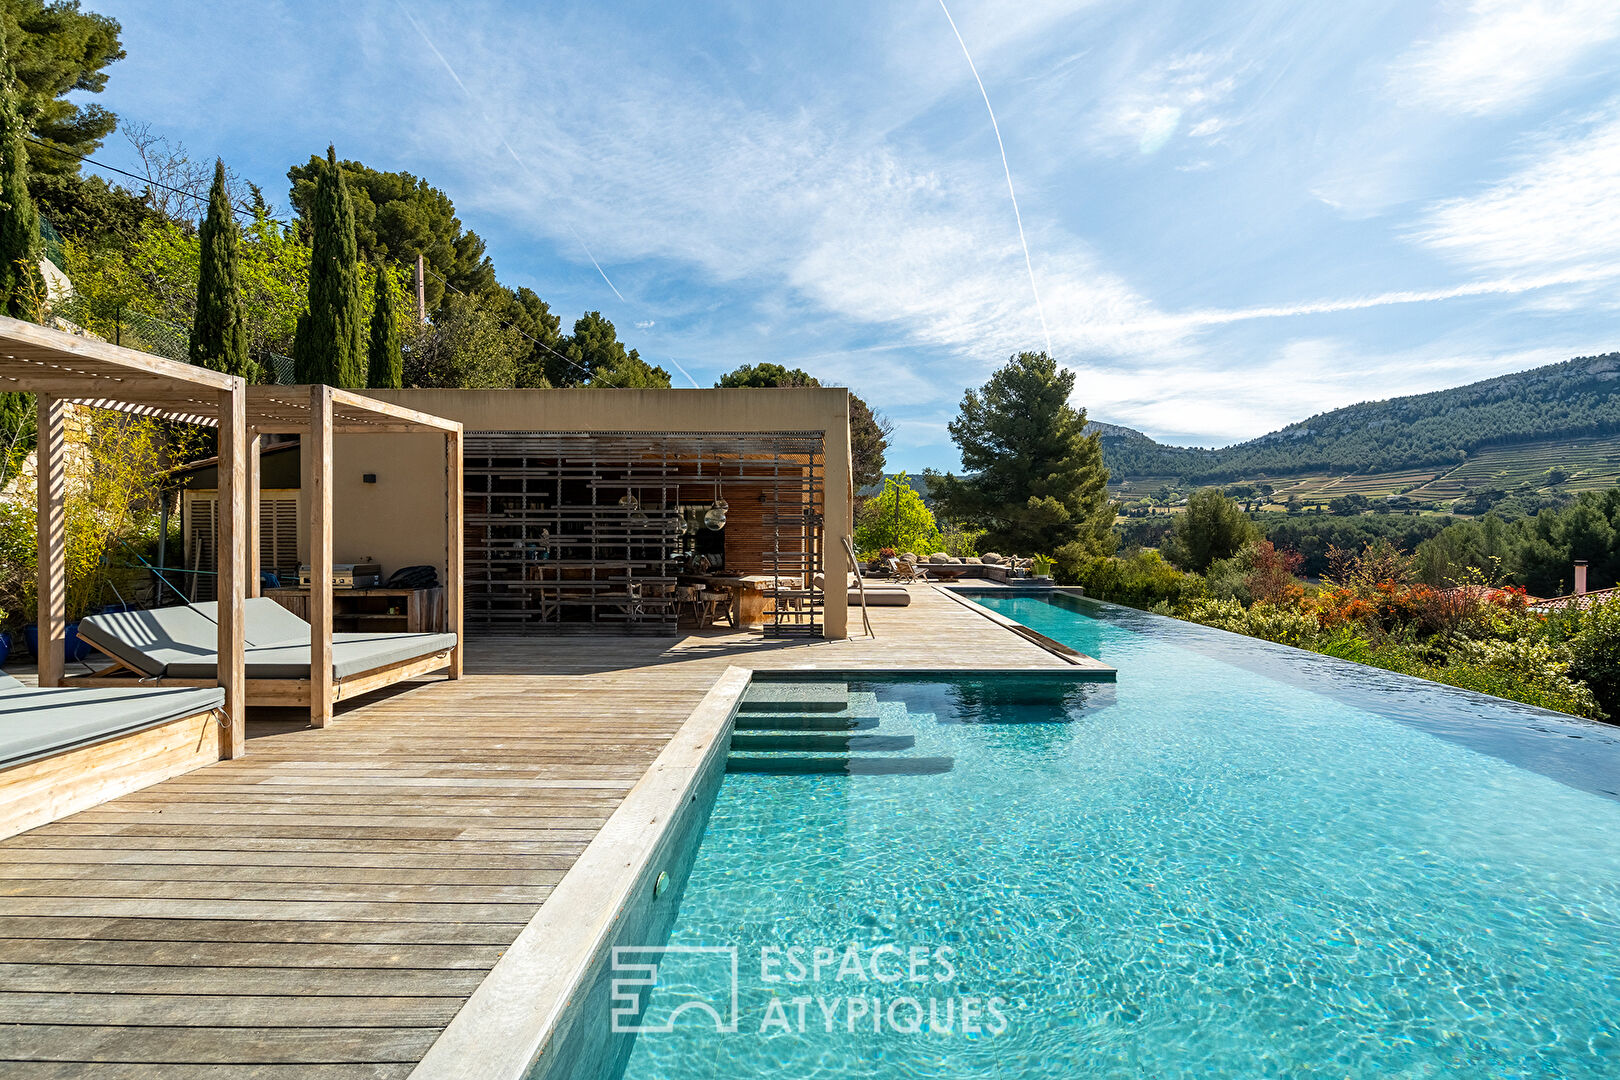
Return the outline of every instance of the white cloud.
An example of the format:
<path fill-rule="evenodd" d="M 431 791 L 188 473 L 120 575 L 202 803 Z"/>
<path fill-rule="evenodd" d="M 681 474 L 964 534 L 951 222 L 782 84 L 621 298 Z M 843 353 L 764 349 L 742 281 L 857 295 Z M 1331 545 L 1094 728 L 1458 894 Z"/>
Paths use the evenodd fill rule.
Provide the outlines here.
<path fill-rule="evenodd" d="M 1103 105 L 1096 133 L 1105 149 L 1118 149 L 1123 145 L 1132 145 L 1142 155 L 1152 155 L 1165 147 L 1186 121 L 1187 137 L 1209 141 L 1217 138 L 1230 121 L 1213 111 L 1233 93 L 1240 76 L 1228 70 L 1230 59 L 1206 53 L 1186 53 L 1171 58 L 1129 82 Z"/>
<path fill-rule="evenodd" d="M 639 330 L 647 330 L 652 328 L 656 325 L 655 320 L 648 319 L 634 322 L 634 327 Z"/>
<path fill-rule="evenodd" d="M 1463 265 L 1494 271 L 1536 271 L 1583 266 L 1620 267 L 1620 120 L 1620 103 L 1616 103 L 1574 132 L 1544 141 L 1536 158 L 1516 174 L 1478 194 L 1438 203 L 1411 237 Z"/>
<path fill-rule="evenodd" d="M 1405 350 L 1374 352 L 1357 343 L 1329 338 L 1302 338 L 1283 342 L 1272 355 L 1236 368 L 1177 368 L 1172 379 L 1150 379 L 1135 371 L 1087 372 L 1080 380 L 1079 392 L 1092 418 L 1123 424 L 1183 442 L 1190 438 L 1205 445 L 1219 445 L 1249 439 L 1327 410 L 1369 400 L 1429 392 L 1600 351 L 1589 341 L 1527 350 L 1477 350 L 1445 343 Z"/>
<path fill-rule="evenodd" d="M 1390 90 L 1402 101 L 1414 100 L 1449 111 L 1472 115 L 1488 115 L 1503 112 L 1525 103 L 1562 78 L 1596 48 L 1620 36 L 1620 5 L 1611 0 L 1472 0 L 1456 26 L 1434 40 L 1422 42 L 1394 66 Z"/>

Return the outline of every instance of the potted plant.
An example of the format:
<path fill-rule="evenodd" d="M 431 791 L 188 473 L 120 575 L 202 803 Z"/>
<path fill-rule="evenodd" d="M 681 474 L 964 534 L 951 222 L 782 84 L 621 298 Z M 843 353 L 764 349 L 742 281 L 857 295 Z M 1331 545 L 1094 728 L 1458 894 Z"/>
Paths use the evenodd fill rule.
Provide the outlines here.
<path fill-rule="evenodd" d="M 1055 563 L 1050 557 L 1043 555 L 1036 555 L 1031 558 L 1030 567 L 1030 573 L 1033 580 L 1039 584 L 1052 584 L 1052 571 Z"/>
<path fill-rule="evenodd" d="M 173 462 L 188 451 L 154 419 L 85 413 L 69 416 L 66 464 L 66 504 L 64 546 L 66 635 L 64 656 L 69 662 L 84 658 L 92 650 L 76 633 L 81 618 L 102 609 L 105 595 L 127 594 L 127 585 L 140 572 L 130 569 L 122 555 L 125 547 L 144 547 L 155 531 L 163 479 Z M 33 612 L 37 603 L 35 515 L 31 499 L 0 499 L 0 593 L 11 610 Z M 31 623 L 23 627 L 23 640 L 38 657 L 38 626 Z"/>

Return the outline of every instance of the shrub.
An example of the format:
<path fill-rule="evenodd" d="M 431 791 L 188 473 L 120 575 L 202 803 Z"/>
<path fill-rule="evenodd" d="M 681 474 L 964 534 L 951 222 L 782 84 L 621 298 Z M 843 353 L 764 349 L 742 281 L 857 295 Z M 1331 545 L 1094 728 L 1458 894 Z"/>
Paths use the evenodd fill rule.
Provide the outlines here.
<path fill-rule="evenodd" d="M 1560 629 L 1569 634 L 1566 645 L 1571 662 L 1569 672 L 1590 688 L 1600 708 L 1611 716 L 1620 715 L 1620 601 L 1610 600 L 1594 604 L 1563 624 Z"/>
<path fill-rule="evenodd" d="M 1164 602 L 1173 609 L 1205 594 L 1204 582 L 1198 575 L 1184 573 L 1171 566 L 1156 552 L 1139 552 L 1119 557 L 1089 555 L 1084 545 L 1065 545 L 1054 552 L 1055 576 L 1061 584 L 1079 584 L 1093 597 L 1143 608 L 1152 608 Z"/>
<path fill-rule="evenodd" d="M 1312 647 L 1319 633 L 1319 625 L 1311 614 L 1298 609 L 1259 603 L 1247 608 L 1235 599 L 1202 598 L 1190 602 L 1185 617 L 1190 620 L 1230 631 L 1294 646 Z"/>

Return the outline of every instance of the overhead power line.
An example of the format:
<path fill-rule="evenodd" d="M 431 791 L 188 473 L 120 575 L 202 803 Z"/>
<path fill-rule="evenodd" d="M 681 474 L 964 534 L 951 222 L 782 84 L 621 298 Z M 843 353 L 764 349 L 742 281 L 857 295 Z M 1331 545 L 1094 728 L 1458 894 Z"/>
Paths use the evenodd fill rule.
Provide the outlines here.
<path fill-rule="evenodd" d="M 209 201 L 208 197 L 163 183 L 152 179 L 65 149 L 48 142 L 24 135 L 24 141 L 40 146 L 62 155 L 73 158 L 101 169 L 120 174 L 152 187 L 156 187 L 205 204 Z M 254 211 L 232 205 L 233 212 L 257 219 Z M 284 227 L 290 227 L 288 223 L 266 216 L 266 219 Z"/>
<path fill-rule="evenodd" d="M 208 198 L 96 160 L 29 136 L 24 136 L 25 141 L 103 169 L 202 203 L 208 203 Z M 496 322 L 504 328 L 511 330 L 577 370 L 598 385 L 604 384 L 611 388 L 625 388 L 601 379 L 597 374 L 516 325 L 502 320 L 497 315 Z M 448 289 L 468 299 L 476 299 L 454 285 L 430 266 L 423 265 L 426 271 L 441 282 Z M 253 211 L 232 205 L 233 212 L 256 219 L 258 215 Z M 291 224 L 266 216 L 266 220 L 286 228 Z"/>

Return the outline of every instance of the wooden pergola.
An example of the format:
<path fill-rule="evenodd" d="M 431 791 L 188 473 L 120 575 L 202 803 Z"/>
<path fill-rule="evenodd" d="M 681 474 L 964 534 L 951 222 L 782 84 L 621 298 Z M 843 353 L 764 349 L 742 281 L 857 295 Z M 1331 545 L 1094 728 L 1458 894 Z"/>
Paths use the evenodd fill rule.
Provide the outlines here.
<path fill-rule="evenodd" d="M 449 678 L 459 679 L 462 672 L 462 424 L 330 386 L 248 386 L 239 378 L 0 316 L 0 391 L 24 391 L 39 395 L 39 681 L 42 686 L 62 685 L 65 629 L 65 404 L 74 404 L 219 428 L 218 594 L 219 598 L 218 685 L 225 688 L 229 722 L 221 741 L 222 758 L 244 753 L 245 677 L 243 600 L 259 596 L 259 440 L 266 434 L 298 434 L 304 443 L 305 482 L 309 508 L 311 663 L 308 698 L 312 726 L 324 727 L 332 718 L 334 699 L 332 645 L 333 436 L 337 434 L 437 433 L 443 436 L 447 497 L 443 523 L 446 557 L 445 601 L 448 628 L 457 638 L 448 658 Z M 121 685 L 115 682 L 75 678 L 80 685 Z"/>
<path fill-rule="evenodd" d="M 218 555 L 219 596 L 217 684 L 225 691 L 225 720 L 220 733 L 220 758 L 232 758 L 244 753 L 245 705 L 243 602 L 248 536 L 244 474 L 247 438 L 247 384 L 240 378 L 0 316 L 0 392 L 27 392 L 37 395 L 37 497 L 39 686 L 56 687 L 63 683 L 66 622 L 66 405 L 73 404 L 217 428 L 221 469 Z"/>
<path fill-rule="evenodd" d="M 259 442 L 264 434 L 297 434 L 301 437 L 305 488 L 310 516 L 309 543 L 311 578 L 309 619 L 312 629 L 311 681 L 309 703 L 312 726 L 323 727 L 331 720 L 333 709 L 332 625 L 333 531 L 333 434 L 440 433 L 444 438 L 444 462 L 447 496 L 443 523 L 446 552 L 445 598 L 447 627 L 458 639 L 449 659 L 449 678 L 462 677 L 462 424 L 328 385 L 307 386 L 251 386 L 247 388 L 248 422 L 245 477 L 238 478 L 247 497 L 247 519 L 258 520 L 260 491 Z M 259 596 L 259 531 L 253 529 L 249 540 L 247 596 Z M 224 505 L 227 481 L 224 457 L 220 462 L 220 501 Z"/>

